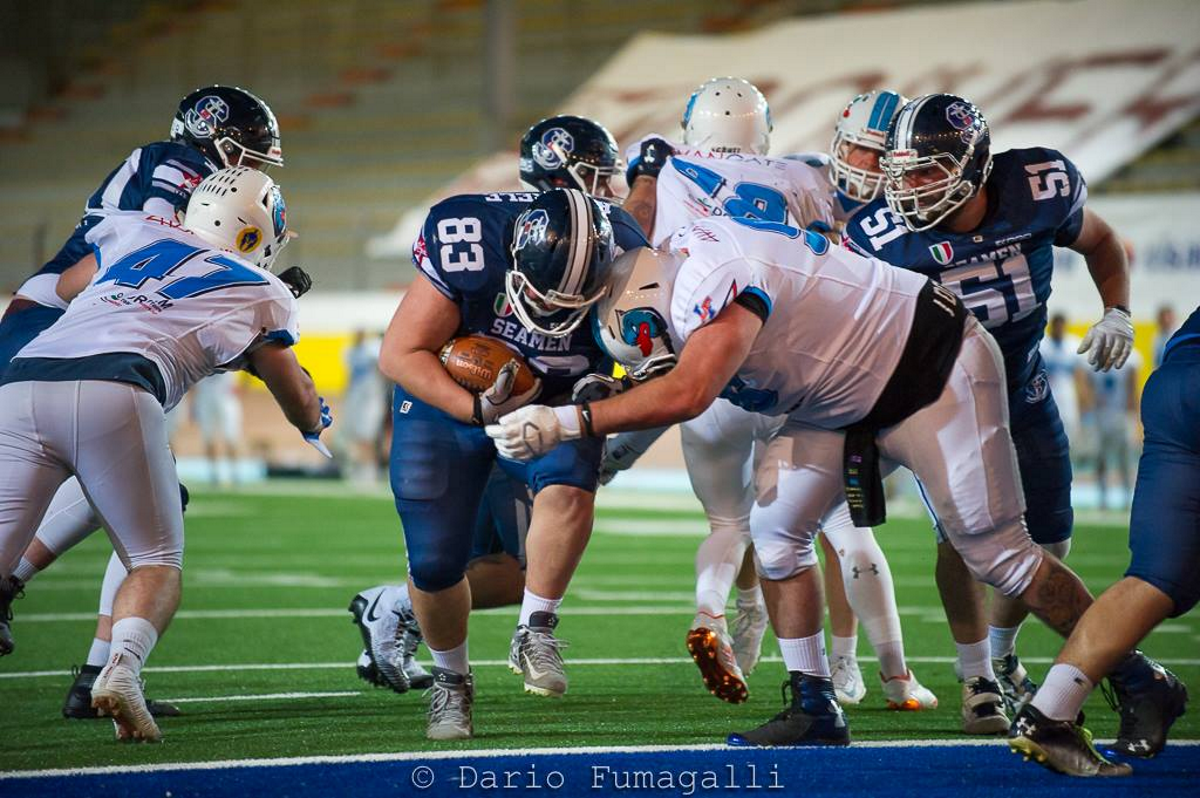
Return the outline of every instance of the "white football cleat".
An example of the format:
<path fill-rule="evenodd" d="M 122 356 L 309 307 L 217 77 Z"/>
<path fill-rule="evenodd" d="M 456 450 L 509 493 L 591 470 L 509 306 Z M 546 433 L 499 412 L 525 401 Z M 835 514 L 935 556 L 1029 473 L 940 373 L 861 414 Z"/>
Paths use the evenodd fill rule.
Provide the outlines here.
<path fill-rule="evenodd" d="M 748 690 L 743 673 L 735 656 L 732 642 L 723 617 L 715 617 L 703 612 L 698 612 L 686 637 L 686 646 L 699 669 L 706 688 L 715 696 L 728 703 L 737 704 L 745 702 L 748 697 Z"/>
<path fill-rule="evenodd" d="M 880 678 L 888 709 L 898 711 L 918 711 L 935 709 L 938 705 L 938 699 L 929 689 L 920 684 L 910 669 L 905 676 L 886 678 L 880 672 Z"/>
<path fill-rule="evenodd" d="M 844 706 L 855 706 L 862 702 L 868 692 L 859 666 L 855 657 L 837 657 L 831 664 L 831 675 L 838 703 Z"/>
<path fill-rule="evenodd" d="M 114 657 L 98 676 L 92 688 L 92 705 L 102 715 L 108 715 L 113 718 L 117 739 L 122 740 L 128 739 L 155 742 L 161 741 L 162 735 L 146 704 L 140 680 L 132 668 L 117 663 L 120 657 Z"/>
<path fill-rule="evenodd" d="M 427 693 L 431 699 L 427 715 L 427 738 L 433 740 L 458 740 L 473 738 L 473 704 L 474 694 L 473 677 L 470 673 L 465 675 L 434 667 L 431 686 Z"/>
<path fill-rule="evenodd" d="M 1007 732 L 1010 724 L 1004 709 L 1004 699 L 998 684 L 982 676 L 975 676 L 963 682 L 962 705 L 963 730 L 965 734 L 987 735 L 1003 734 Z"/>
<path fill-rule="evenodd" d="M 360 656 L 356 669 L 359 677 L 376 685 L 388 687 L 398 693 L 405 693 L 411 688 L 426 688 L 432 684 L 432 678 L 413 658 L 421 639 L 419 627 L 413 614 L 398 607 L 397 602 L 403 592 L 401 587 L 384 585 L 365 590 L 356 595 L 348 607 L 363 639 L 367 661 Z"/>
<path fill-rule="evenodd" d="M 769 622 L 768 614 L 764 603 L 758 602 L 747 604 L 737 601 L 737 613 L 734 617 L 731 625 L 732 647 L 737 663 L 743 674 L 747 676 L 753 672 L 761 657 L 762 642 Z"/>

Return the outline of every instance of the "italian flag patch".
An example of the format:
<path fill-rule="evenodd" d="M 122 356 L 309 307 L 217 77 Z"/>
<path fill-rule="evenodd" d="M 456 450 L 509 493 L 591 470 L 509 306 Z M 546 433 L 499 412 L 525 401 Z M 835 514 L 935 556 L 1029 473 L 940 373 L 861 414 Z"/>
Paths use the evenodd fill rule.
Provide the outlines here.
<path fill-rule="evenodd" d="M 954 255 L 952 246 L 947 242 L 942 242 L 928 247 L 933 258 L 938 264 L 943 265 L 949 264 L 952 260 Z"/>

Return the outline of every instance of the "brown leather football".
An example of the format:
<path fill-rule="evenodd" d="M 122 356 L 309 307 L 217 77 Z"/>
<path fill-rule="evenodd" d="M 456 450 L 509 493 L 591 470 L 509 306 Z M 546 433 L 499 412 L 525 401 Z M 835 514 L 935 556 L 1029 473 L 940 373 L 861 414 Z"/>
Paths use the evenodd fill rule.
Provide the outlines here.
<path fill-rule="evenodd" d="M 498 339 L 480 335 L 471 335 L 452 339 L 445 344 L 440 353 L 440 361 L 453 379 L 463 387 L 475 393 L 481 392 L 492 386 L 500 369 L 511 360 L 515 360 L 518 364 L 514 393 L 519 394 L 529 390 L 534 384 L 535 376 L 523 358 Z"/>

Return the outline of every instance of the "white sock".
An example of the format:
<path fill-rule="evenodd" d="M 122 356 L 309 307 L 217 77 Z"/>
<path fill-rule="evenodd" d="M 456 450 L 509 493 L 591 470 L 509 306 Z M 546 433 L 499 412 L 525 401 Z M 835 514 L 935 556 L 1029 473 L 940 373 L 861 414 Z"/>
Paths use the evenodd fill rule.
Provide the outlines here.
<path fill-rule="evenodd" d="M 737 595 L 737 604 L 751 607 L 760 606 L 765 602 L 761 588 L 761 584 L 756 582 L 751 588 L 746 589 L 738 588 Z"/>
<path fill-rule="evenodd" d="M 121 663 L 138 673 L 145 663 L 158 638 L 158 633 L 153 624 L 144 618 L 136 617 L 126 617 L 115 622 L 112 628 L 112 639 L 110 651 L 110 663 L 115 662 L 118 657 Z"/>
<path fill-rule="evenodd" d="M 843 637 L 831 634 L 831 647 L 829 652 L 830 658 L 835 660 L 843 658 L 850 660 L 855 660 L 858 639 L 857 634 L 847 637 Z"/>
<path fill-rule="evenodd" d="M 1068 664 L 1054 664 L 1033 699 L 1032 705 L 1049 718 L 1055 720 L 1075 721 L 1082 707 L 1094 686 L 1085 674 L 1077 668 Z"/>
<path fill-rule="evenodd" d="M 802 638 L 779 638 L 778 641 L 786 670 L 799 672 L 821 678 L 830 678 L 830 671 L 825 648 L 823 631 L 814 635 Z"/>
<path fill-rule="evenodd" d="M 97 667 L 101 667 L 106 664 L 110 651 L 111 646 L 110 642 L 99 638 L 94 638 L 86 660 L 86 665 Z"/>
<path fill-rule="evenodd" d="M 554 599 L 544 598 L 533 593 L 529 590 L 525 589 L 519 617 L 518 625 L 529 625 L 531 615 L 536 612 L 545 612 L 556 614 L 562 602 L 562 598 Z"/>
<path fill-rule="evenodd" d="M 394 587 L 395 591 L 394 609 L 405 614 L 412 614 L 413 610 L 412 602 L 410 597 L 407 582 Z"/>
<path fill-rule="evenodd" d="M 997 681 L 992 664 L 989 640 L 985 638 L 975 643 L 967 644 L 955 643 L 962 674 L 964 680 L 979 676 L 984 677 L 991 681 Z"/>
<path fill-rule="evenodd" d="M 1002 658 L 1014 652 L 1016 639 L 1022 626 L 1008 627 L 1009 628 L 989 626 L 989 639 L 992 658 Z"/>
<path fill-rule="evenodd" d="M 715 522 L 710 519 L 711 532 L 698 547 L 695 559 L 696 583 L 696 602 L 698 611 L 716 617 L 724 614 L 729 594 L 735 583 L 736 577 L 741 567 L 747 544 L 747 537 L 744 531 L 736 525 L 722 521 Z"/>
<path fill-rule="evenodd" d="M 24 583 L 28 583 L 41 570 L 22 556 L 16 568 L 13 573 L 14 577 Z"/>
<path fill-rule="evenodd" d="M 886 642 L 874 644 L 874 649 L 879 662 L 880 672 L 886 678 L 902 677 L 908 675 L 908 670 L 905 658 L 903 643 L 900 639 Z"/>
<path fill-rule="evenodd" d="M 450 650 L 440 651 L 429 647 L 434 666 L 446 670 L 463 675 L 469 674 L 468 641 L 464 640 L 462 644 Z"/>

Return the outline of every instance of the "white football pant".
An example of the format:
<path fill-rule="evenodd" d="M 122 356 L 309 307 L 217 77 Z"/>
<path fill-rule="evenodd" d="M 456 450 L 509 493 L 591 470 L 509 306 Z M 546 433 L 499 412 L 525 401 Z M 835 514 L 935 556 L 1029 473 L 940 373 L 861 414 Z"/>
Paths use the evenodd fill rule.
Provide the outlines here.
<path fill-rule="evenodd" d="M 121 560 L 129 569 L 145 565 L 182 566 L 183 536 L 182 510 L 174 461 L 169 450 L 162 407 L 152 395 L 129 384 L 101 381 L 72 381 L 64 382 L 21 382 L 0 386 L 0 405 L 7 413 L 0 425 L 0 573 L 11 574 L 61 485 L 73 474 L 102 521 Z"/>
<path fill-rule="evenodd" d="M 943 392 L 937 400 L 896 425 L 880 432 L 876 439 L 886 467 L 905 465 L 918 475 L 949 540 L 975 576 L 1010 596 L 1020 595 L 1029 584 L 1043 556 L 1029 536 L 1023 520 L 1024 507 L 1015 450 L 1010 436 L 1003 364 L 997 345 L 972 316 L 966 320 L 963 345 Z M 760 574 L 767 579 L 785 579 L 816 563 L 813 541 L 823 517 L 844 499 L 842 468 L 844 433 L 813 428 L 789 421 L 770 442 L 757 475 L 758 496 L 751 513 L 751 529 Z"/>

